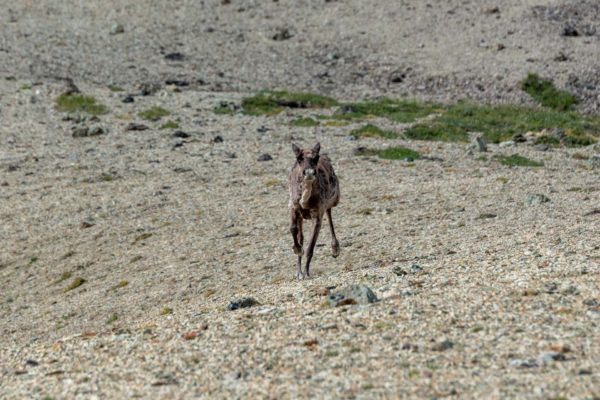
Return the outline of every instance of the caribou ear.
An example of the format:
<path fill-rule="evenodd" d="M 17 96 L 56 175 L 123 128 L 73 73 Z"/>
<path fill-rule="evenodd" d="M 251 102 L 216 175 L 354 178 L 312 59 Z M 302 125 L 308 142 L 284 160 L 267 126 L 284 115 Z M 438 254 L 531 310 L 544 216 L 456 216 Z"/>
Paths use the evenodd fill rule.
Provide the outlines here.
<path fill-rule="evenodd" d="M 320 144 L 318 141 L 314 147 L 313 147 L 312 151 L 313 153 L 318 155 L 320 151 Z"/>
<path fill-rule="evenodd" d="M 292 143 L 292 150 L 293 150 L 296 157 L 297 158 L 298 158 L 302 155 L 302 151 L 297 145 Z"/>

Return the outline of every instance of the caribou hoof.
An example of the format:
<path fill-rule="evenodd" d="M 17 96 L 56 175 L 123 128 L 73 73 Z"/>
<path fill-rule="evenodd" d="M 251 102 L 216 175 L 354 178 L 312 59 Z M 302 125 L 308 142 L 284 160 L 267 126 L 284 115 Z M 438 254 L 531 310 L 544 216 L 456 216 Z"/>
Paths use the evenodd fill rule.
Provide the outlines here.
<path fill-rule="evenodd" d="M 293 250 L 296 255 L 298 256 L 302 256 L 303 254 L 303 249 L 301 247 L 297 246 L 293 246 Z"/>
<path fill-rule="evenodd" d="M 296 275 L 296 279 L 299 280 L 303 280 L 304 278 L 304 274 L 301 272 L 297 272 Z"/>
<path fill-rule="evenodd" d="M 339 256 L 340 250 L 339 244 L 336 242 L 332 244 L 332 257 L 336 258 Z"/>

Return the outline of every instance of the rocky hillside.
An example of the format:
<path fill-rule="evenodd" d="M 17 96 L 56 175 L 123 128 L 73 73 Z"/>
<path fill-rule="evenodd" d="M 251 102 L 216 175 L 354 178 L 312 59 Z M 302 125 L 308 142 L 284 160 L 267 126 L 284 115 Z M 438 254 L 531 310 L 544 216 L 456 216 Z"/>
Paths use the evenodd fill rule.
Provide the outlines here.
<path fill-rule="evenodd" d="M 0 339 L 0 397 L 13 398 L 442 398 L 594 398 L 598 393 L 600 293 L 599 266 L 600 171 L 597 72 L 597 5 L 590 1 L 456 2 L 383 1 L 371 8 L 358 1 L 219 2 L 104 2 L 100 5 L 47 1 L 39 5 L 5 3 L 0 32 Z M 295 262 L 289 230 L 287 176 L 294 159 L 291 142 L 308 148 L 318 141 L 332 160 L 341 184 L 342 201 L 332 212 L 342 254 L 332 259 L 327 224 L 319 238 L 309 280 L 295 281 Z"/>

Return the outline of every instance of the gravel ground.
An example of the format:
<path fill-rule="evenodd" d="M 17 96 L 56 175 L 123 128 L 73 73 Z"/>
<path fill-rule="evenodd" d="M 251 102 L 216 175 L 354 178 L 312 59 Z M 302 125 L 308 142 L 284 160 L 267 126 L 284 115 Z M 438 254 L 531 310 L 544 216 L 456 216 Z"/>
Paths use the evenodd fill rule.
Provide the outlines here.
<path fill-rule="evenodd" d="M 0 397 L 13 398 L 395 398 L 593 398 L 600 395 L 599 188 L 598 147 L 541 151 L 528 144 L 506 146 L 490 145 L 487 153 L 472 152 L 466 144 L 376 139 L 349 140 L 348 133 L 358 125 L 299 128 L 288 124 L 296 117 L 320 114 L 324 111 L 290 110 L 272 118 L 215 114 L 212 109 L 223 101 L 239 105 L 243 97 L 262 87 L 320 90 L 346 100 L 384 94 L 447 100 L 465 96 L 486 102 L 507 101 L 530 102 L 514 86 L 530 70 L 555 78 L 560 87 L 598 79 L 591 73 L 597 66 L 598 34 L 586 35 L 596 5 L 590 2 L 446 2 L 443 6 L 412 1 L 381 3 L 381 8 L 364 8 L 359 1 L 238 2 L 197 5 L 106 2 L 100 7 L 76 2 L 6 3 L 0 35 L 0 292 Z M 339 258 L 331 258 L 327 226 L 320 237 L 308 280 L 296 281 L 287 207 L 287 176 L 293 160 L 290 142 L 311 147 L 317 140 L 332 160 L 341 184 L 342 200 L 333 214 L 342 250 Z M 54 109 L 55 98 L 66 90 L 65 76 L 111 111 L 95 120 L 70 118 Z M 329 308 L 327 294 L 359 282 L 370 287 L 381 301 L 371 304 Z M 353 155 L 356 146 L 384 147 L 401 144 L 430 157 L 413 161 L 390 161 Z M 503 167 L 494 156 L 516 153 L 544 163 L 540 168 Z M 161 85 L 154 94 L 123 103 L 124 96 L 137 93 L 142 83 L 187 80 L 190 86 Z M 172 113 L 156 122 L 142 121 L 136 113 L 160 105 Z M 594 110 L 597 91 L 586 83 L 580 94 L 583 110 Z M 227 311 L 229 302 L 249 295 L 260 303 L 244 310 Z M 74 128 L 102 128 L 104 135 L 73 138 Z M 389 74 L 398 69 L 413 71 L 401 82 L 389 82 Z M 561 36 L 565 17 L 581 35 Z M 167 61 L 165 55 L 181 51 L 185 61 Z M 159 129 L 167 120 L 178 121 L 179 129 Z M 145 123 L 147 131 L 126 130 L 131 123 Z M 586 19 L 576 19 L 578 7 L 587 7 Z M 562 50 L 569 61 L 551 61 Z M 493 50 L 498 40 L 507 48 Z M 273 159 L 257 161 L 265 152 Z"/>

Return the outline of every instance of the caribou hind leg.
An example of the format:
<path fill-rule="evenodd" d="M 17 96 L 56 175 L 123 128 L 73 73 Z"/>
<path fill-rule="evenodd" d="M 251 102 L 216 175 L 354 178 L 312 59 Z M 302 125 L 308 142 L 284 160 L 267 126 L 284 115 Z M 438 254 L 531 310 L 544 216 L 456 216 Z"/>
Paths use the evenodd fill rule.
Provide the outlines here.
<path fill-rule="evenodd" d="M 297 218 L 297 226 L 298 228 L 296 237 L 300 247 L 300 251 L 297 258 L 297 271 L 296 278 L 301 280 L 304 276 L 302 272 L 302 257 L 304 237 L 303 234 L 303 221 L 301 216 Z"/>
<path fill-rule="evenodd" d="M 331 245 L 332 251 L 332 255 L 334 258 L 338 256 L 340 251 L 339 243 L 336 237 L 331 213 L 331 208 L 327 210 L 328 221 L 332 238 Z"/>

